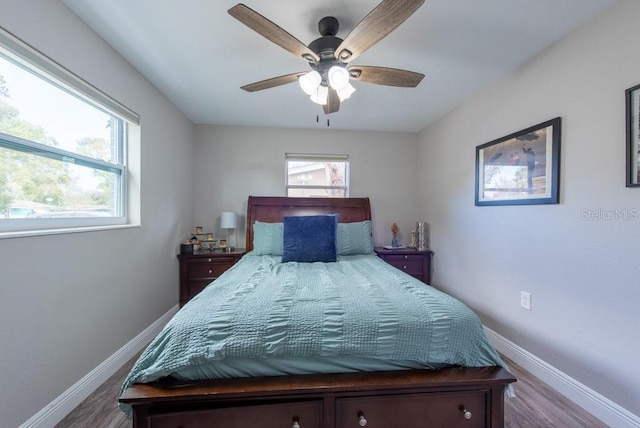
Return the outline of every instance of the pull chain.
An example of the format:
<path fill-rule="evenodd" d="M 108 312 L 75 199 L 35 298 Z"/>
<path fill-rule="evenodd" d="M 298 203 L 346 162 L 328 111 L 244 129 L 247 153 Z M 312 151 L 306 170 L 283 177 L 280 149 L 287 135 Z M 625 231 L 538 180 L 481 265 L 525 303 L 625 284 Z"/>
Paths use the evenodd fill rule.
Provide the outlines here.
<path fill-rule="evenodd" d="M 330 119 L 327 118 L 327 127 L 330 127 Z M 319 123 L 319 115 L 317 115 L 316 118 L 316 123 Z"/>

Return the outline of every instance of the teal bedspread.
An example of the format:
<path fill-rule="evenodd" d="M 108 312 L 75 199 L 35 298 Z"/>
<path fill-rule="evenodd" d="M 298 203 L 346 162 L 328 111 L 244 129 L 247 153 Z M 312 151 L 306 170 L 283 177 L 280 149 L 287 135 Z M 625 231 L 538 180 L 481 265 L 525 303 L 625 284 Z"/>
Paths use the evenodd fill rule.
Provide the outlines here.
<path fill-rule="evenodd" d="M 486 337 L 478 317 L 460 301 L 393 268 L 374 255 L 344 256 L 335 263 L 280 263 L 279 257 L 249 253 L 179 311 L 141 355 L 123 384 L 122 391 L 134 383 L 146 383 L 168 376 L 186 379 L 341 371 L 413 368 L 421 367 L 434 368 L 452 365 L 467 366 L 504 366 Z"/>

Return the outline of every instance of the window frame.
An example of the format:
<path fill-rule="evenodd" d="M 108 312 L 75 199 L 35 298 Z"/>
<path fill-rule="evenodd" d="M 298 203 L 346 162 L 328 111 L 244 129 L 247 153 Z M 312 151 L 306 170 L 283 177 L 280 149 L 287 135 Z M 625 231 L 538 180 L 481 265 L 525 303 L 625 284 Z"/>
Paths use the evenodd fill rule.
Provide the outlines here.
<path fill-rule="evenodd" d="M 134 195 L 139 198 L 139 190 L 130 188 L 130 170 L 129 166 L 131 142 L 139 143 L 140 133 L 140 120 L 139 115 L 4 29 L 0 26 L 0 56 L 28 72 L 63 91 L 82 100 L 91 106 L 115 118 L 117 141 L 117 158 L 110 162 L 0 132 L 0 147 L 73 164 L 116 174 L 118 196 L 114 202 L 115 216 L 94 217 L 48 218 L 26 219 L 1 219 L 0 224 L 0 238 L 6 238 L 98 230 L 109 228 L 135 227 L 139 225 L 139 212 L 131 212 L 132 208 L 139 210 L 140 201 L 131 200 Z M 139 155 L 134 149 L 134 158 L 138 161 Z"/>
<path fill-rule="evenodd" d="M 341 198 L 349 198 L 349 190 L 350 168 L 349 155 L 345 154 L 312 154 L 290 153 L 285 153 L 285 195 L 289 197 L 289 189 L 320 190 L 343 190 L 345 195 Z M 295 185 L 289 184 L 289 162 L 333 162 L 345 162 L 345 182 L 344 186 L 330 186 L 308 185 Z"/>

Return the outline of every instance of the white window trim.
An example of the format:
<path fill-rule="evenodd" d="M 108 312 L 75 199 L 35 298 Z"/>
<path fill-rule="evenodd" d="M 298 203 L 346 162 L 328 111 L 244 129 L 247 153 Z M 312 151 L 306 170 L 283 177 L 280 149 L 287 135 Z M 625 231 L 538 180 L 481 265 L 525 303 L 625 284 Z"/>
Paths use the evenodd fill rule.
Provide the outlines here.
<path fill-rule="evenodd" d="M 140 121 L 139 115 L 75 74 L 4 29 L 0 26 L 0 50 L 18 64 L 33 72 L 33 65 L 48 74 L 39 76 L 59 88 L 77 95 L 86 100 L 90 101 L 93 106 L 109 114 L 118 116 L 132 124 L 139 125 Z"/>
<path fill-rule="evenodd" d="M 121 178 L 122 204 L 120 216 L 114 217 L 42 219 L 3 219 L 0 231 L 0 239 L 83 232 L 120 228 L 140 227 L 140 197 L 139 184 L 134 188 L 130 187 L 132 171 L 126 167 L 133 162 L 140 163 L 139 142 L 140 138 L 139 131 L 140 119 L 139 115 L 86 81 L 4 29 L 0 26 L 0 52 L 14 62 L 30 72 L 41 70 L 37 75 L 53 85 L 88 102 L 94 107 L 108 114 L 120 117 L 125 123 L 122 159 L 122 173 Z M 112 164 L 74 153 L 70 153 L 58 148 L 46 146 L 46 151 L 63 156 L 68 155 L 73 159 L 91 163 L 93 168 L 100 164 L 104 167 L 111 168 Z M 39 144 L 2 133 L 2 139 L 28 147 L 40 149 Z"/>

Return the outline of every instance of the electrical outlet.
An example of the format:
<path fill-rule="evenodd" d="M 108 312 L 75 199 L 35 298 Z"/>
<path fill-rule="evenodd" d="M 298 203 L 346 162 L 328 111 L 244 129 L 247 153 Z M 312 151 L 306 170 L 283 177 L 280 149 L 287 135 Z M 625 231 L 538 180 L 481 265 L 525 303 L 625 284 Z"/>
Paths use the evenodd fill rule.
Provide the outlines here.
<path fill-rule="evenodd" d="M 529 310 L 531 310 L 531 295 L 530 293 L 525 291 L 521 291 L 521 300 L 520 304 L 522 308 Z"/>

